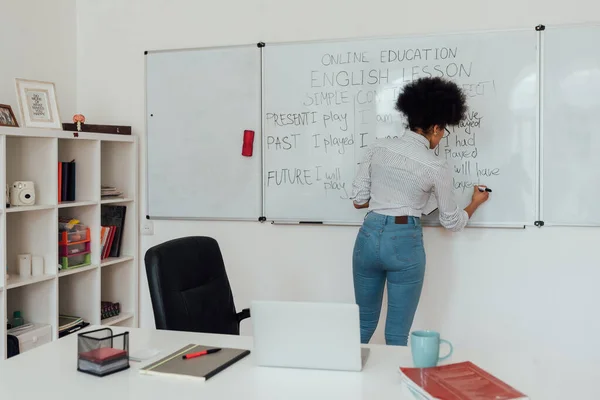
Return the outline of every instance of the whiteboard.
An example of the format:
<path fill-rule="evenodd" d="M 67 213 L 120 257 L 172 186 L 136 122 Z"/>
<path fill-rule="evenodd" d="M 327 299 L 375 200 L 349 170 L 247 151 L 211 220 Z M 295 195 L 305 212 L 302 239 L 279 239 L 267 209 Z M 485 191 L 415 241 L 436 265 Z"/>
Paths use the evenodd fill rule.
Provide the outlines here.
<path fill-rule="evenodd" d="M 469 225 L 525 226 L 533 224 L 537 217 L 538 197 L 538 66 L 537 33 L 532 30 L 432 36 L 268 45 L 263 49 L 264 95 L 263 99 L 265 215 L 271 221 L 308 221 L 338 223 L 361 223 L 365 212 L 354 209 L 350 200 L 354 175 L 367 146 L 379 137 L 400 137 L 404 132 L 404 122 L 394 108 L 396 99 L 405 83 L 422 76 L 442 76 L 455 80 L 468 93 L 469 119 L 443 140 L 436 152 L 450 163 L 454 171 L 454 187 L 459 205 L 466 206 L 470 200 L 473 185 L 486 184 L 493 189 L 491 199 L 477 211 Z"/>
<path fill-rule="evenodd" d="M 600 53 L 595 50 L 600 42 L 600 26 L 586 26 L 584 27 L 547 27 L 543 35 L 543 85 L 542 94 L 543 116 L 543 134 L 542 151 L 543 157 L 541 218 L 546 225 L 563 225 L 596 226 L 600 225 L 600 214 L 598 203 L 600 196 L 600 137 L 598 133 L 598 117 L 600 113 Z"/>
<path fill-rule="evenodd" d="M 149 52 L 146 56 L 147 181 L 147 212 L 150 218 L 215 219 L 258 219 L 262 214 L 261 147 L 261 68 L 260 48 L 250 46 L 177 51 Z M 241 156 L 244 130 L 255 130 L 254 149 L 252 157 Z"/>

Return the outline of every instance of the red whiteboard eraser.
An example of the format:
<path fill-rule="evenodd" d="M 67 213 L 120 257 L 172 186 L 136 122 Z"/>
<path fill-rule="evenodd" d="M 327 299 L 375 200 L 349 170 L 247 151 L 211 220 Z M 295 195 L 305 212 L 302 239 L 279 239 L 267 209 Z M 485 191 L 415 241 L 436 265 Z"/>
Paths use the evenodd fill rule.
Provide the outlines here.
<path fill-rule="evenodd" d="M 242 155 L 247 157 L 251 157 L 253 153 L 253 147 L 255 132 L 252 130 L 245 130 L 244 133 L 243 138 Z"/>

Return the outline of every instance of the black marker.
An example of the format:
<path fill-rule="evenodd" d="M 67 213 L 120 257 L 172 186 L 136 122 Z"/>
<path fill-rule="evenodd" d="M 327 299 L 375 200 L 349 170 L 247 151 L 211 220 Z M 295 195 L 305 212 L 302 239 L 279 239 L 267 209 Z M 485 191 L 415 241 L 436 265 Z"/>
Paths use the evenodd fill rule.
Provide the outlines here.
<path fill-rule="evenodd" d="M 487 188 L 485 188 L 478 186 L 478 190 L 481 192 L 492 192 L 492 190 L 491 189 L 486 187 Z"/>

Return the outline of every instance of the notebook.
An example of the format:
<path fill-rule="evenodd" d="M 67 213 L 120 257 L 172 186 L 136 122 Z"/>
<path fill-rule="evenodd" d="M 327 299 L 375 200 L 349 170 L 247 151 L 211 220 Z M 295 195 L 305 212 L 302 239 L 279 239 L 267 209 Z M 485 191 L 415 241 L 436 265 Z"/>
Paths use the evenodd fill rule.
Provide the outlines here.
<path fill-rule="evenodd" d="M 250 354 L 250 350 L 230 348 L 223 348 L 218 352 L 191 359 L 182 359 L 182 356 L 189 353 L 193 353 L 213 348 L 201 345 L 189 344 L 181 349 L 141 369 L 140 373 L 148 375 L 163 375 L 187 378 L 198 379 L 203 381 L 208 379 L 232 365 Z"/>
<path fill-rule="evenodd" d="M 425 400 L 434 400 L 438 399 L 449 400 L 471 400 L 487 399 L 510 400 L 528 400 L 527 396 L 514 388 L 471 362 L 461 362 L 430 368 L 400 368 L 402 379 L 417 398 Z"/>

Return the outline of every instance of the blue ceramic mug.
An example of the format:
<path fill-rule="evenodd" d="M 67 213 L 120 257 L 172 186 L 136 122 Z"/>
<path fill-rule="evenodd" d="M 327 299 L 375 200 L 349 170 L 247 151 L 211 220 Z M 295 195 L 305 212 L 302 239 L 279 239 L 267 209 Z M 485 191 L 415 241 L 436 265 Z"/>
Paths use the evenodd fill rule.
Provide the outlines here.
<path fill-rule="evenodd" d="M 411 333 L 411 349 L 414 366 L 418 368 L 425 368 L 437 366 L 438 362 L 442 361 L 450 357 L 453 352 L 453 345 L 448 341 L 440 338 L 440 334 L 438 332 L 424 330 L 426 331 L 415 331 Z M 442 357 L 439 355 L 441 343 L 446 343 L 450 349 L 448 354 Z"/>

